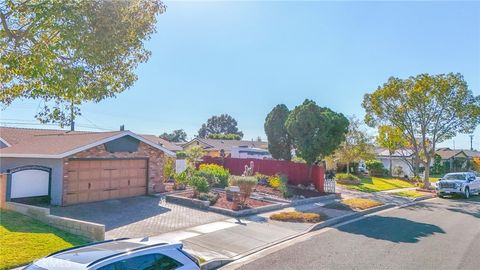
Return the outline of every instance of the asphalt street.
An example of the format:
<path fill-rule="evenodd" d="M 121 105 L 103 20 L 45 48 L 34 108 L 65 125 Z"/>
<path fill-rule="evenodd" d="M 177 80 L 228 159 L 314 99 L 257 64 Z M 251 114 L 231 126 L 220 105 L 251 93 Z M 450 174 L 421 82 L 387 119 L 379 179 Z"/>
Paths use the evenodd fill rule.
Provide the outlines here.
<path fill-rule="evenodd" d="M 480 269 L 480 195 L 467 200 L 459 198 L 429 200 L 407 207 L 389 211 L 375 215 L 320 233 L 313 233 L 303 241 L 286 247 L 251 261 L 247 261 L 239 269 L 385 269 L 470 269 L 474 270 Z"/>

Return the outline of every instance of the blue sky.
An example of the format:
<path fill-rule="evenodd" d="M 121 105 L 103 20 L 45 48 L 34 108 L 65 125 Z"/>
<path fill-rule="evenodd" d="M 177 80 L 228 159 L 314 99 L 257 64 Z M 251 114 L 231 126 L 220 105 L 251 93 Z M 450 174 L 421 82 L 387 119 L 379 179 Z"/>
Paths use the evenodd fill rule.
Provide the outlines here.
<path fill-rule="evenodd" d="M 157 32 L 146 45 L 153 52 L 149 62 L 137 67 L 138 80 L 134 86 L 114 99 L 109 99 L 96 104 L 82 105 L 83 116 L 77 120 L 81 130 L 90 127 L 115 130 L 122 124 L 135 132 L 157 134 L 183 127 L 191 138 L 211 115 L 228 113 L 236 118 L 247 139 L 265 137 L 263 127 L 265 116 L 276 104 L 285 103 L 290 109 L 308 98 L 342 113 L 363 118 L 364 112 L 361 105 L 363 95 L 374 90 L 391 76 L 403 78 L 425 72 L 432 74 L 454 72 L 462 73 L 475 95 L 480 95 L 480 3 L 470 2 L 308 2 L 236 1 L 188 2 L 167 1 L 167 12 L 158 18 Z M 40 101 L 21 100 L 1 112 L 1 123 L 32 123 Z M 457 148 L 469 148 L 469 136 L 461 135 L 454 139 Z M 476 129 L 474 147 L 480 150 L 480 128 Z M 443 144 L 452 147 L 453 141 Z"/>

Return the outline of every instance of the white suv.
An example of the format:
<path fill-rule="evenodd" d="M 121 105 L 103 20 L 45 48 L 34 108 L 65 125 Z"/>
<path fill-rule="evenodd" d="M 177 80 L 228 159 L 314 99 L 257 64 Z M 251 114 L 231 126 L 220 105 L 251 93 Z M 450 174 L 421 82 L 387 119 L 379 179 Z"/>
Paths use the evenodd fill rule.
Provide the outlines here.
<path fill-rule="evenodd" d="M 460 194 L 464 196 L 465 198 L 469 198 L 472 194 L 480 194 L 480 174 L 473 172 L 459 172 L 457 173 L 449 173 L 439 180 L 437 184 L 437 193 L 440 198 L 446 195 Z"/>
<path fill-rule="evenodd" d="M 58 270 L 62 269 L 79 270 L 169 270 L 175 269 L 182 270 L 196 270 L 200 269 L 198 260 L 184 251 L 182 243 L 168 243 L 160 241 L 150 240 L 149 238 L 135 239 L 122 238 L 122 239 L 111 240 L 89 244 L 60 251 L 38 260 L 24 268 L 27 270 Z"/>

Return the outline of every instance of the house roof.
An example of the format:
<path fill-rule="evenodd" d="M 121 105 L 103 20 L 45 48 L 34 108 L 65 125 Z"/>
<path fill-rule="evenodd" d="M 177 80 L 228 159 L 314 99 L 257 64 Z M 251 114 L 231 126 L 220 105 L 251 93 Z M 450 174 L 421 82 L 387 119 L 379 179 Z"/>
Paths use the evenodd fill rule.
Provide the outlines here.
<path fill-rule="evenodd" d="M 411 149 L 397 149 L 392 155 L 392 157 L 403 157 L 403 158 L 407 157 L 411 157 L 414 153 L 415 152 Z M 382 157 L 390 157 L 390 154 L 388 149 L 384 148 L 376 148 L 375 151 L 376 155 Z"/>
<path fill-rule="evenodd" d="M 223 149 L 230 152 L 232 147 L 241 147 L 258 148 L 265 149 L 269 148 L 267 142 L 261 141 L 236 140 L 231 140 L 209 139 L 199 138 L 195 138 L 183 146 L 187 146 L 196 141 L 198 141 L 206 145 L 204 148 L 206 150 L 219 150 Z"/>
<path fill-rule="evenodd" d="M 468 157 L 468 156 L 465 152 L 465 150 L 453 150 L 449 148 L 439 148 L 435 153 L 440 156 L 442 160 L 446 160 L 451 158 L 459 156 Z"/>
<path fill-rule="evenodd" d="M 0 127 L 0 136 L 8 147 L 0 149 L 0 157 L 21 157 L 44 158 L 62 158 L 73 154 L 122 137 L 127 136 L 133 137 L 145 143 L 162 151 L 171 156 L 176 156 L 173 152 L 156 142 L 147 139 L 130 131 L 94 132 L 39 129 L 18 128 L 6 127 Z"/>
<path fill-rule="evenodd" d="M 162 146 L 163 146 L 169 150 L 174 152 L 178 151 L 182 151 L 183 149 L 182 147 L 176 144 L 164 139 L 154 135 L 140 135 L 146 139 L 151 141 Z"/>

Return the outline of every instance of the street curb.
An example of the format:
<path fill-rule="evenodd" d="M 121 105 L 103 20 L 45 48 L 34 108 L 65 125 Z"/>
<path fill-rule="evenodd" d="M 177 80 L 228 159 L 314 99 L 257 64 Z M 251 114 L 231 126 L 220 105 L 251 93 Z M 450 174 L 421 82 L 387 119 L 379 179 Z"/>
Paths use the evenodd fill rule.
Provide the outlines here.
<path fill-rule="evenodd" d="M 376 212 L 382 211 L 391 208 L 395 207 L 397 205 L 391 204 L 385 204 L 383 205 L 371 208 L 358 212 L 356 212 L 341 216 L 324 221 L 313 225 L 305 232 L 303 233 L 306 233 L 322 229 L 323 228 L 333 226 L 337 224 L 342 223 L 348 220 L 353 219 L 367 215 Z"/>
<path fill-rule="evenodd" d="M 386 204 L 379 206 L 375 207 L 365 210 L 358 212 L 356 212 L 334 218 L 318 223 L 314 224 L 309 228 L 302 232 L 268 244 L 254 249 L 242 254 L 240 254 L 230 259 L 221 259 L 209 261 L 201 265 L 201 270 L 208 270 L 217 269 L 230 263 L 250 255 L 271 247 L 306 234 L 313 231 L 319 230 L 326 227 L 329 227 L 345 222 L 345 221 L 357 218 L 376 212 L 382 211 L 397 206 L 393 204 Z"/>
<path fill-rule="evenodd" d="M 426 195 L 424 196 L 418 197 L 413 200 L 415 202 L 421 201 L 433 198 L 435 198 L 438 196 L 432 195 L 434 196 L 430 195 Z"/>

